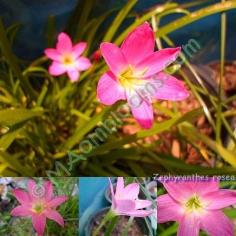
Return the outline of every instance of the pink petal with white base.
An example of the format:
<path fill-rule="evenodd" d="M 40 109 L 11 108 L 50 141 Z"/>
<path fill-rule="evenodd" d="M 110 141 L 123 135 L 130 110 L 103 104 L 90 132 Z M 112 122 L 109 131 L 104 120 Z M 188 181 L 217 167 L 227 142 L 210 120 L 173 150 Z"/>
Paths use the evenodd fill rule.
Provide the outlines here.
<path fill-rule="evenodd" d="M 13 189 L 13 194 L 21 204 L 25 204 L 23 203 L 28 202 L 30 201 L 30 197 L 28 193 L 20 189 L 15 189 L 14 191 Z"/>
<path fill-rule="evenodd" d="M 153 211 L 151 210 L 136 210 L 132 211 L 126 212 L 128 213 L 124 215 L 127 215 L 135 217 L 145 217 L 149 216 L 153 214 Z"/>
<path fill-rule="evenodd" d="M 60 205 L 66 201 L 67 201 L 68 198 L 65 196 L 59 196 L 57 197 L 56 197 L 49 202 L 48 205 L 49 206 L 55 208 Z"/>
<path fill-rule="evenodd" d="M 193 195 L 193 190 L 194 182 L 175 182 L 169 181 L 171 182 L 163 182 L 163 184 L 165 188 L 171 196 L 173 198 L 178 201 L 185 201 L 185 200 Z"/>
<path fill-rule="evenodd" d="M 46 48 L 44 52 L 47 57 L 53 60 L 55 60 L 59 62 L 60 61 L 62 56 L 57 50 L 52 48 L 48 48 L 47 50 Z"/>
<path fill-rule="evenodd" d="M 72 51 L 72 42 L 69 36 L 65 33 L 60 33 L 58 37 L 58 41 L 56 47 L 57 50 L 61 53 L 67 53 Z"/>
<path fill-rule="evenodd" d="M 160 196 L 157 198 L 157 211 L 158 223 L 164 223 L 170 221 L 177 221 L 182 217 L 183 213 L 183 211 L 178 203 L 172 198 L 171 198 L 169 194 L 165 194 Z"/>
<path fill-rule="evenodd" d="M 185 217 L 184 215 L 179 223 L 179 226 L 177 236 L 199 236 L 200 226 L 200 220 L 194 215 L 186 215 Z"/>
<path fill-rule="evenodd" d="M 116 193 L 116 198 L 120 198 L 118 197 L 122 196 L 122 192 L 124 188 L 124 181 L 123 177 L 118 177 L 117 179 L 116 190 L 115 195 Z"/>
<path fill-rule="evenodd" d="M 128 35 L 124 41 L 121 46 L 121 49 L 123 53 L 129 64 L 134 65 L 135 65 L 142 59 L 153 53 L 155 44 L 154 34 L 151 28 L 148 23 L 144 23 L 136 28 L 135 30 Z"/>
<path fill-rule="evenodd" d="M 115 200 L 116 206 L 115 208 L 118 213 L 127 213 L 127 212 L 135 209 L 135 202 L 132 200 L 116 200 L 118 199 Z"/>
<path fill-rule="evenodd" d="M 142 128 L 147 129 L 151 128 L 151 127 L 153 123 L 153 109 L 151 103 L 148 102 L 144 100 L 138 95 L 133 97 L 129 97 L 129 101 L 128 101 L 130 105 L 131 111 L 134 117 L 138 122 Z M 138 99 L 140 100 L 140 104 L 133 104 L 137 102 L 133 102 L 131 101 L 137 98 Z"/>
<path fill-rule="evenodd" d="M 55 61 L 53 61 L 49 68 L 49 73 L 52 75 L 57 76 L 62 74 L 66 72 L 66 68 L 61 64 Z"/>
<path fill-rule="evenodd" d="M 111 71 L 116 75 L 118 75 L 124 71 L 127 67 L 128 65 L 126 60 L 120 48 L 118 47 L 114 44 L 104 42 L 106 43 L 102 43 L 100 47 L 101 51 L 102 54 Z"/>
<path fill-rule="evenodd" d="M 48 210 L 50 211 L 47 211 L 45 215 L 46 215 L 46 217 L 52 220 L 53 220 L 63 227 L 64 225 L 64 220 L 60 214 L 56 211 L 52 210 Z"/>
<path fill-rule="evenodd" d="M 44 187 L 45 194 L 44 196 L 46 201 L 50 201 L 53 197 L 53 187 L 51 181 L 45 181 L 43 184 L 43 189 Z"/>
<path fill-rule="evenodd" d="M 155 92 L 154 98 L 159 99 L 174 101 L 178 101 L 186 99 L 189 95 L 189 94 L 188 90 L 184 87 L 184 83 L 181 81 L 170 75 L 160 72 L 152 79 L 150 80 L 149 81 L 153 87 L 153 91 Z"/>
<path fill-rule="evenodd" d="M 10 214 L 12 214 L 10 215 L 17 217 L 15 216 L 20 216 L 24 217 L 29 216 L 33 213 L 29 210 L 29 207 L 23 205 L 19 205 L 21 206 L 18 206 L 13 209 Z"/>
<path fill-rule="evenodd" d="M 207 209 L 215 210 L 216 209 L 220 209 L 236 204 L 236 191 L 230 190 L 226 190 L 220 190 L 216 192 L 212 192 L 205 195 L 204 196 L 204 200 L 212 202 L 207 206 Z"/>
<path fill-rule="evenodd" d="M 234 234 L 234 228 L 233 224 L 222 212 L 218 211 L 214 211 L 210 212 L 202 218 L 201 223 L 201 228 L 206 231 L 209 235 L 216 236 L 233 236 Z"/>
<path fill-rule="evenodd" d="M 79 43 L 74 46 L 73 47 L 72 51 L 74 55 L 76 58 L 80 56 L 84 51 L 87 45 L 87 43 L 85 42 L 81 42 Z"/>
<path fill-rule="evenodd" d="M 176 48 L 168 48 L 157 51 L 151 54 L 138 63 L 135 70 L 146 71 L 144 75 L 145 78 L 152 76 L 166 68 L 166 67 L 174 61 L 175 61 L 181 50 L 180 46 Z"/>
<path fill-rule="evenodd" d="M 124 90 L 118 83 L 113 73 L 111 72 L 107 72 L 101 77 L 98 83 L 97 90 L 97 96 L 101 103 L 105 104 L 106 105 L 111 105 L 118 101 L 119 100 L 124 100 L 126 99 Z"/>
<path fill-rule="evenodd" d="M 132 199 L 132 200 L 137 198 L 139 193 L 140 188 L 138 183 L 132 183 L 128 185 L 123 189 L 122 196 L 126 198 L 127 199 Z"/>
<path fill-rule="evenodd" d="M 74 82 L 78 80 L 79 78 L 79 72 L 76 70 L 69 70 L 71 71 L 67 71 L 67 73 L 71 81 Z"/>
<path fill-rule="evenodd" d="M 44 234 L 44 232 L 46 224 L 46 217 L 42 214 L 40 215 L 33 215 L 32 218 L 32 222 L 33 226 L 36 231 L 40 236 Z"/>
<path fill-rule="evenodd" d="M 141 200 L 137 199 L 135 202 L 135 208 L 136 210 L 144 208 L 149 207 L 152 205 L 152 202 L 148 200 Z"/>
<path fill-rule="evenodd" d="M 77 64 L 76 67 L 79 71 L 83 71 L 88 69 L 91 65 L 91 63 L 89 59 L 85 57 L 81 57 L 77 59 L 76 64 Z"/>

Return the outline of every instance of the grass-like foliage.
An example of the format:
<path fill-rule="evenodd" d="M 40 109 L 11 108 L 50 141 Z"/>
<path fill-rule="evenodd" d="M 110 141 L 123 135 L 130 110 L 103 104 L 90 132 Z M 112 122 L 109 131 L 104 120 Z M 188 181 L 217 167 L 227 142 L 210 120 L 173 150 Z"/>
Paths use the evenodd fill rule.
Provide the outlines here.
<path fill-rule="evenodd" d="M 89 70 L 82 72 L 78 81 L 73 84 L 66 75 L 54 77 L 48 73 L 49 60 L 44 56 L 37 58 L 33 61 L 24 61 L 14 55 L 12 48 L 19 24 L 6 28 L 0 20 L 0 176 L 46 176 L 48 170 L 57 170 L 57 175 L 146 176 L 155 173 L 167 173 L 231 174 L 235 173 L 236 161 L 235 131 L 230 122 L 235 112 L 231 105 L 235 95 L 226 97 L 223 88 L 225 57 L 226 12 L 236 8 L 236 1 L 230 1 L 215 3 L 214 1 L 206 6 L 203 1 L 196 1 L 183 5 L 172 2 L 157 6 L 139 15 L 133 14 L 132 10 L 138 0 L 131 0 L 121 9 L 112 9 L 104 14 L 95 18 L 91 16 L 95 1 L 80 1 L 74 13 L 70 18 L 64 31 L 70 35 L 75 43 L 82 41 L 87 41 L 87 46 L 84 56 L 90 58 L 92 65 Z M 164 118 L 160 120 L 156 116 L 154 125 L 148 130 L 141 129 L 122 106 L 122 113 L 127 114 L 112 131 L 100 134 L 100 138 L 85 147 L 85 140 L 90 140 L 93 135 L 99 133 L 96 129 L 109 119 L 114 121 L 114 115 L 120 112 L 122 102 L 112 106 L 104 106 L 97 100 L 96 91 L 98 80 L 107 70 L 107 66 L 97 50 L 101 42 L 112 42 L 120 45 L 126 36 L 138 26 L 146 21 L 150 23 L 155 32 L 157 49 L 161 49 L 164 42 L 172 47 L 177 46 L 171 39 L 170 33 L 177 31 L 182 27 L 214 14 L 221 14 L 221 35 L 219 35 L 221 44 L 220 67 L 220 80 L 215 93 L 209 90 L 195 68 L 187 58 L 184 64 L 171 66 L 169 70 L 178 69 L 176 73 L 184 80 L 190 92 L 191 98 L 199 105 L 183 113 L 178 103 L 172 102 L 170 107 L 160 101 L 155 102 L 154 109 L 158 110 Z M 56 38 L 54 17 L 49 17 L 46 35 L 48 47 L 54 47 Z M 189 146 L 197 153 L 199 162 L 204 165 L 191 165 L 186 162 Z M 168 150 L 163 151 L 162 147 L 168 135 L 172 136 L 179 149 L 184 150 L 177 154 L 172 142 Z M 198 129 L 195 122 L 202 116 L 211 132 L 206 134 Z M 178 18 L 163 26 L 159 26 L 162 19 L 175 13 Z M 126 132 L 124 128 L 129 126 L 135 127 L 135 132 Z M 201 9 L 191 12 L 190 8 L 196 5 Z M 81 147 L 87 150 L 92 145 L 91 150 L 84 152 Z M 159 138 L 151 139 L 154 135 Z"/>

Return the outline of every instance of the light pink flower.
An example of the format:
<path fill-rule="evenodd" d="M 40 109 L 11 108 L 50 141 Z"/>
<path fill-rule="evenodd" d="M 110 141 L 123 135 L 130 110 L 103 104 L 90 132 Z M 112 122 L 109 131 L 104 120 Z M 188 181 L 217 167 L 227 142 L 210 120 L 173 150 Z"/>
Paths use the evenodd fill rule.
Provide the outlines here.
<path fill-rule="evenodd" d="M 113 211 L 115 215 L 124 215 L 138 217 L 145 217 L 150 215 L 154 212 L 151 210 L 143 210 L 143 208 L 150 207 L 152 204 L 152 202 L 148 200 L 144 200 L 138 199 L 138 196 L 140 188 L 138 183 L 132 183 L 128 185 L 125 188 L 124 184 L 124 180 L 123 177 L 118 177 L 115 194 L 110 178 L 109 179 L 111 192 L 112 200 L 112 211 Z"/>
<path fill-rule="evenodd" d="M 17 199 L 19 201 L 20 205 L 16 207 L 9 213 L 13 216 L 27 217 L 31 217 L 33 226 L 39 236 L 44 234 L 46 223 L 46 217 L 56 222 L 64 228 L 64 221 L 62 217 L 56 210 L 56 208 L 67 200 L 67 196 L 60 196 L 54 197 L 52 183 L 49 181 L 45 181 L 41 187 L 37 186 L 34 180 L 28 180 L 28 192 L 23 191 L 25 190 L 17 189 L 13 190 L 13 194 Z"/>
<path fill-rule="evenodd" d="M 58 76 L 67 73 L 69 77 L 72 82 L 76 81 L 79 79 L 80 71 L 83 71 L 88 69 L 91 65 L 91 64 L 88 58 L 80 56 L 84 51 L 86 47 L 86 43 L 82 42 L 78 43 L 73 46 L 70 37 L 65 33 L 60 33 L 58 37 L 58 41 L 56 45 L 56 49 L 52 48 L 48 48 L 44 51 L 47 57 L 53 60 L 52 64 L 49 68 L 49 73 L 54 76 Z"/>
<path fill-rule="evenodd" d="M 100 47 L 103 56 L 110 70 L 104 74 L 103 74 L 98 83 L 97 92 L 98 99 L 105 105 L 111 105 L 120 100 L 127 100 L 133 115 L 142 127 L 147 129 L 151 127 L 153 122 L 153 109 L 151 104 L 153 99 L 160 99 L 176 101 L 186 99 L 189 94 L 183 83 L 172 76 L 162 72 L 169 64 L 175 61 L 181 50 L 181 48 L 168 48 L 154 52 L 155 42 L 154 34 L 148 23 L 144 23 L 131 32 L 122 44 L 120 48 L 114 44 L 106 42 L 102 43 Z"/>
<path fill-rule="evenodd" d="M 233 224 L 224 214 L 221 210 L 222 209 L 231 205 L 236 204 L 236 190 L 219 189 L 219 182 L 212 179 L 208 182 L 191 181 L 189 182 L 173 182 L 163 183 L 166 190 L 167 190 L 168 194 L 161 195 L 157 200 L 158 210 L 157 208 L 158 223 L 164 223 L 170 221 L 179 221 L 178 236 L 198 236 L 200 229 L 205 231 L 212 236 L 233 236 L 234 234 Z"/>

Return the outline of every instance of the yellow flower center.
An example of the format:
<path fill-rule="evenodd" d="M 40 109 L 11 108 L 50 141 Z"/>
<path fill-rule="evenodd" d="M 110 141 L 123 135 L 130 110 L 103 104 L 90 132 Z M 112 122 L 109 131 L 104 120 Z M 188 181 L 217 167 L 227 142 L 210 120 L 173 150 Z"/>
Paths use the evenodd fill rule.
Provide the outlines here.
<path fill-rule="evenodd" d="M 74 63 L 74 60 L 72 56 L 70 55 L 65 55 L 63 58 L 63 64 L 68 65 L 70 65 Z"/>
<path fill-rule="evenodd" d="M 203 209 L 203 205 L 199 197 L 200 196 L 195 195 L 193 196 L 189 199 L 186 201 L 184 206 L 186 211 L 190 213 L 197 213 L 202 212 L 204 208 Z"/>
<path fill-rule="evenodd" d="M 37 203 L 32 206 L 34 207 L 32 207 L 34 212 L 38 214 L 42 213 L 44 209 L 44 204 L 40 202 Z"/>
<path fill-rule="evenodd" d="M 143 83 L 141 79 L 139 78 L 142 77 L 144 75 L 147 70 L 148 69 L 145 69 L 137 74 L 134 73 L 134 70 L 130 64 L 127 69 L 121 73 L 118 77 L 120 83 L 122 87 L 124 87 L 126 89 L 133 89 L 135 85 L 141 85 Z"/>

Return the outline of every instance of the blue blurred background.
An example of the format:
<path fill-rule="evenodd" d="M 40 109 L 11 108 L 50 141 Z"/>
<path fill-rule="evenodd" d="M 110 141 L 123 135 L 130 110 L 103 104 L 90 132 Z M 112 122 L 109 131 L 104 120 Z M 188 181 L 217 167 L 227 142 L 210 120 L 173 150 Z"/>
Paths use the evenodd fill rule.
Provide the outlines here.
<path fill-rule="evenodd" d="M 89 218 L 100 209 L 101 209 L 110 205 L 108 201 L 105 198 L 105 192 L 108 186 L 108 178 L 106 177 L 80 177 L 79 180 L 79 231 L 79 235 L 81 236 L 85 236 L 85 232 L 84 231 L 85 227 L 88 222 Z"/>
<path fill-rule="evenodd" d="M 76 6 L 79 1 L 86 1 L 84 0 L 2 0 L 0 2 L 0 14 L 4 20 L 5 25 L 9 26 L 15 23 L 21 23 L 21 28 L 17 35 L 17 39 L 14 45 L 14 50 L 18 56 L 24 59 L 34 59 L 43 54 L 43 50 L 46 45 L 46 39 L 45 31 L 49 15 L 50 16 L 55 16 L 57 33 L 64 30 L 68 19 L 75 9 Z M 220 20 L 220 15 L 218 14 L 203 19 L 170 34 L 170 37 L 175 41 L 176 45 L 182 45 L 188 42 L 191 37 L 199 41 L 202 47 L 201 53 L 197 55 L 194 59 L 196 63 L 204 63 L 213 60 L 217 60 L 219 57 Z M 236 11 L 231 11 L 227 13 L 227 39 L 226 58 L 229 60 L 236 59 L 236 54 L 235 49 L 236 35 L 235 25 L 236 19 Z M 97 0 L 92 15 L 95 16 L 101 14 L 107 10 L 116 7 L 120 7 L 127 1 L 123 0 Z M 139 13 L 146 10 L 151 7 L 167 1 L 161 0 L 139 0 L 134 10 Z M 160 23 L 164 24 L 176 18 L 176 14 L 165 19 Z M 179 0 L 178 3 L 191 2 L 186 0 Z M 219 2 L 215 0 L 208 4 Z"/>

